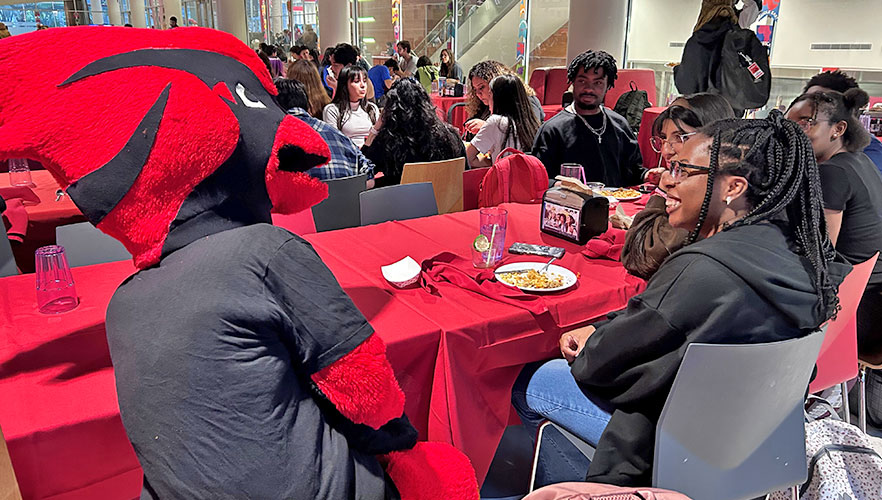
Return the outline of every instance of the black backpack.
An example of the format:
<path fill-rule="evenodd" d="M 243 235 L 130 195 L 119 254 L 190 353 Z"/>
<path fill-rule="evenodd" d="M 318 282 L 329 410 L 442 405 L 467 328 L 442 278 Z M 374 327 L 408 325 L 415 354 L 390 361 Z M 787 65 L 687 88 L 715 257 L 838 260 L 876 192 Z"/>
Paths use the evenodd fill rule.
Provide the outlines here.
<path fill-rule="evenodd" d="M 647 92 L 643 90 L 639 90 L 635 83 L 631 80 L 630 85 L 631 90 L 622 94 L 617 101 L 614 107 L 614 111 L 624 117 L 628 123 L 632 131 L 636 133 L 639 128 L 641 122 L 644 109 L 651 106 L 649 101 Z"/>
<path fill-rule="evenodd" d="M 771 87 L 771 73 L 767 49 L 759 40 L 752 30 L 739 28 L 735 26 L 725 36 L 722 47 L 716 82 L 720 93 L 725 96 L 732 106 L 737 109 L 751 109 L 763 107 L 769 99 Z"/>

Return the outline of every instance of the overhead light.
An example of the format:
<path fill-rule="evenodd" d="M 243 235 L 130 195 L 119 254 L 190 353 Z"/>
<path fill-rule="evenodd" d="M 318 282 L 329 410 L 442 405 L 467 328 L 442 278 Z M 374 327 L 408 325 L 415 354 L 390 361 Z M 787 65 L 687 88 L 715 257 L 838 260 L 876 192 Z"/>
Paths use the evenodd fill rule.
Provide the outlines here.
<path fill-rule="evenodd" d="M 375 22 L 375 18 L 372 16 L 369 16 L 365 17 L 358 17 L 357 19 L 359 23 L 371 23 Z"/>
<path fill-rule="evenodd" d="M 361 38 L 364 43 L 376 43 L 376 41 L 374 38 L 370 37 Z"/>

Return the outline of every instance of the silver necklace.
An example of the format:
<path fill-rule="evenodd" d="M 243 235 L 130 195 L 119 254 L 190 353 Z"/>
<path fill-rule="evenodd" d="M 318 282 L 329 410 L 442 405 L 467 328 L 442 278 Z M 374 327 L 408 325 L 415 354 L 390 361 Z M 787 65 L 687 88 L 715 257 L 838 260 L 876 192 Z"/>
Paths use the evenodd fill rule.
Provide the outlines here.
<path fill-rule="evenodd" d="M 600 110 L 602 117 L 602 124 L 600 128 L 596 129 L 591 126 L 583 116 L 576 112 L 575 108 L 572 103 L 570 106 L 570 111 L 580 118 L 584 125 L 597 137 L 598 144 L 602 144 L 602 136 L 605 132 L 607 125 L 607 118 L 602 106 L 600 106 Z"/>

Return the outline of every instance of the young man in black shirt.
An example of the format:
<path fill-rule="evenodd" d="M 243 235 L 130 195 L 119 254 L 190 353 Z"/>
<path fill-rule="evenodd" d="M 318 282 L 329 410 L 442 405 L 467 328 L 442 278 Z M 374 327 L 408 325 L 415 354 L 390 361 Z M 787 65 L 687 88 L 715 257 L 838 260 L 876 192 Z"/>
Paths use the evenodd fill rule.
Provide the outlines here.
<path fill-rule="evenodd" d="M 532 153 L 543 162 L 551 179 L 559 174 L 561 163 L 578 163 L 584 167 L 587 181 L 598 181 L 610 186 L 629 186 L 641 183 L 649 172 L 642 167 L 642 159 L 635 134 L 622 116 L 603 106 L 604 99 L 608 90 L 613 87 L 617 76 L 616 60 L 607 52 L 587 50 L 575 58 L 568 66 L 568 79 L 573 87 L 574 102 L 542 125 L 535 138 Z M 648 180 L 660 177 L 660 173 L 653 171 Z"/>

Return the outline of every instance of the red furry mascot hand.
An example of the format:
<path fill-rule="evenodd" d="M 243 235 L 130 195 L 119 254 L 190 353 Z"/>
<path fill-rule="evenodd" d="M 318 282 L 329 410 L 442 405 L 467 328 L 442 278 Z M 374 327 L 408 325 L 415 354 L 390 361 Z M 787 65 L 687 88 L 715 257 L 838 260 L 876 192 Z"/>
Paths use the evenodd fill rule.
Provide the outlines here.
<path fill-rule="evenodd" d="M 478 500 L 480 496 L 474 472 L 468 458 L 461 452 L 452 446 L 444 443 L 430 442 L 419 442 L 413 449 L 394 452 L 378 457 L 397 488 L 402 500 Z"/>
<path fill-rule="evenodd" d="M 404 395 L 395 378 L 392 368 L 385 355 L 386 350 L 385 343 L 375 333 L 355 349 L 311 377 L 321 391 L 342 415 L 354 423 L 366 425 L 376 430 L 393 419 L 400 417 L 404 410 Z"/>

